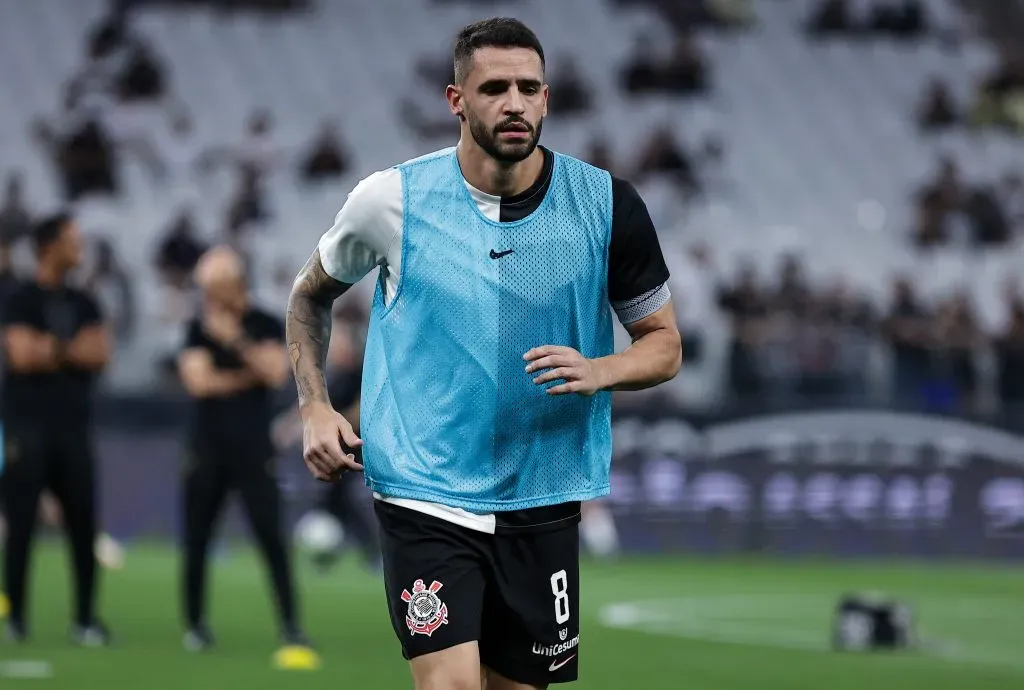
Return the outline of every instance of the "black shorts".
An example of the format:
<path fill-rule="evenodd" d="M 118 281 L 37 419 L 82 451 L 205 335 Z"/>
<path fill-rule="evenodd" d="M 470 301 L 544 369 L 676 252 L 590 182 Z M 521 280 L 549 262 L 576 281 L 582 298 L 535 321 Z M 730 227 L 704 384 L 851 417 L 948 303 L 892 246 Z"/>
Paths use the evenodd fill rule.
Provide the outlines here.
<path fill-rule="evenodd" d="M 552 508 L 555 519 L 519 527 L 499 526 L 494 534 L 471 529 L 423 513 L 376 500 L 375 507 L 380 524 L 386 591 L 392 623 L 407 659 L 477 640 L 482 664 L 514 682 L 536 685 L 575 681 L 578 675 L 579 613 L 579 504 Z"/>

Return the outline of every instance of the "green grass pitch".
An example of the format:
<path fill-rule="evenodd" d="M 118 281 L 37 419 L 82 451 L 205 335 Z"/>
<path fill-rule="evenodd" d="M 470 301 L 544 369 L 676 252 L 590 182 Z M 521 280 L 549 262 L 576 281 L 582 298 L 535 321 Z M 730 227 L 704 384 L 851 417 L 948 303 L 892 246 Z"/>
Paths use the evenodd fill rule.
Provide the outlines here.
<path fill-rule="evenodd" d="M 952 566 L 745 559 L 714 560 L 655 558 L 585 565 L 583 580 L 580 688 L 662 690 L 1019 690 L 1024 687 L 1024 568 L 971 565 Z M 121 689 L 315 690 L 409 688 L 411 684 L 385 612 L 381 582 L 350 560 L 323 577 L 302 562 L 300 573 L 302 603 L 308 630 L 323 654 L 324 668 L 314 672 L 275 671 L 269 662 L 276 641 L 264 570 L 248 550 L 240 549 L 217 561 L 212 571 L 211 620 L 220 648 L 212 654 L 192 655 L 181 650 L 178 608 L 178 559 L 168 547 L 134 546 L 123 571 L 104 574 L 103 613 L 118 638 L 114 649 L 74 650 L 65 640 L 69 587 L 62 547 L 50 541 L 40 548 L 34 560 L 32 597 L 34 640 L 22 647 L 0 646 L 0 688 L 64 690 Z M 831 606 L 841 592 L 874 589 L 905 597 L 915 608 L 928 653 L 838 654 L 827 650 Z M 47 671 L 48 678 L 15 678 Z"/>

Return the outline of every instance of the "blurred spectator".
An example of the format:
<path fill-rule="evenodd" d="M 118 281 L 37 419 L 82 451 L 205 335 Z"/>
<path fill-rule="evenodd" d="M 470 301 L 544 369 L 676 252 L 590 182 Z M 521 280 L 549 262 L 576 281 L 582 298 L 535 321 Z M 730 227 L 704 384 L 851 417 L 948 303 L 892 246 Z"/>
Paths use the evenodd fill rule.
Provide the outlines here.
<path fill-rule="evenodd" d="M 871 33 L 879 35 L 887 35 L 902 39 L 911 39 L 919 37 L 928 31 L 927 20 L 924 8 L 920 0 L 879 0 L 874 3 L 866 28 Z"/>
<path fill-rule="evenodd" d="M 89 32 L 86 46 L 88 65 L 77 78 L 83 83 L 95 85 L 114 96 L 119 102 L 128 103 L 158 100 L 167 92 L 166 71 L 151 45 L 141 36 L 131 30 L 129 9 L 131 2 L 113 2 L 108 12 Z"/>
<path fill-rule="evenodd" d="M 1008 232 L 1011 237 L 1024 237 L 1024 177 L 1018 172 L 1007 172 L 1003 177 L 996 192 L 996 197 L 1001 207 L 1008 225 Z"/>
<path fill-rule="evenodd" d="M 253 224 L 265 219 L 268 215 L 265 203 L 265 197 L 261 182 L 261 174 L 258 168 L 252 165 L 243 165 L 238 176 L 238 187 L 230 204 L 228 214 L 228 223 L 230 231 L 241 233 L 245 231 Z"/>
<path fill-rule="evenodd" d="M 655 130 L 642 150 L 636 167 L 637 182 L 642 184 L 647 177 L 654 174 L 664 174 L 676 182 L 684 193 L 689 196 L 696 195 L 700 190 L 700 185 L 688 155 L 677 143 L 670 127 L 664 126 Z"/>
<path fill-rule="evenodd" d="M 331 122 L 324 122 L 318 136 L 313 142 L 311 149 L 300 166 L 299 175 L 305 182 L 315 182 L 335 178 L 342 175 L 348 168 L 348 158 L 343 149 L 337 129 Z"/>
<path fill-rule="evenodd" d="M 930 402 L 944 411 L 970 411 L 977 401 L 978 377 L 975 365 L 975 351 L 982 341 L 981 334 L 970 298 L 964 291 L 958 291 L 953 297 L 940 303 L 935 316 L 931 384 L 930 389 Z"/>
<path fill-rule="evenodd" d="M 167 81 L 166 72 L 153 49 L 147 43 L 135 38 L 125 52 L 124 61 L 116 81 L 117 94 L 122 102 L 157 100 L 164 96 L 167 91 Z"/>
<path fill-rule="evenodd" d="M 450 57 L 423 57 L 415 60 L 414 73 L 437 94 L 443 94 L 447 86 L 454 83 L 454 64 Z"/>
<path fill-rule="evenodd" d="M 155 260 L 156 267 L 163 279 L 169 286 L 181 290 L 187 289 L 191 282 L 191 274 L 200 257 L 206 249 L 206 245 L 199 239 L 199 235 L 191 210 L 181 210 L 169 228 L 160 244 Z"/>
<path fill-rule="evenodd" d="M 731 319 L 732 329 L 729 362 L 729 389 L 734 398 L 741 400 L 754 398 L 764 390 L 763 380 L 758 363 L 757 349 L 764 340 L 767 325 L 768 305 L 756 283 L 756 273 L 753 265 L 747 264 L 742 269 L 736 286 L 719 288 L 718 304 Z"/>
<path fill-rule="evenodd" d="M 127 13 L 123 3 L 114 3 L 114 8 L 89 30 L 86 41 L 88 57 L 93 60 L 102 60 L 111 56 L 125 44 L 128 35 L 127 26 Z"/>
<path fill-rule="evenodd" d="M 844 397 L 854 404 L 864 404 L 868 397 L 866 364 L 876 333 L 876 317 L 870 302 L 854 292 L 846 278 L 837 278 L 822 297 L 823 318 L 835 334 L 839 347 L 836 367 Z"/>
<path fill-rule="evenodd" d="M 592 140 L 589 146 L 589 152 L 583 156 L 584 160 L 597 167 L 616 175 L 616 166 L 606 137 L 601 136 Z"/>
<path fill-rule="evenodd" d="M 814 298 L 806 279 L 802 262 L 798 256 L 790 254 L 782 257 L 776 289 L 768 300 L 768 317 L 761 350 L 761 362 L 762 374 L 770 384 L 775 401 L 784 401 L 794 393 L 801 398 L 822 401 L 835 398 L 842 393 L 842 381 L 839 369 L 838 332 L 829 324 L 827 304 Z"/>
<path fill-rule="evenodd" d="M 905 279 L 899 279 L 894 283 L 892 304 L 882 326 L 884 336 L 892 348 L 893 358 L 893 397 L 898 406 L 917 407 L 922 400 L 923 386 L 928 377 L 930 368 L 931 316 L 918 299 L 910 282 Z"/>
<path fill-rule="evenodd" d="M 854 25 L 850 13 L 847 0 L 823 0 L 817 7 L 809 20 L 807 28 L 809 34 L 819 36 L 840 35 L 854 32 Z"/>
<path fill-rule="evenodd" d="M 128 276 L 116 255 L 113 245 L 108 238 L 98 238 L 95 248 L 95 260 L 84 281 L 84 287 L 101 303 L 102 313 L 106 315 L 113 327 L 115 337 L 120 343 L 130 338 L 134 326 L 135 314 L 132 286 Z"/>
<path fill-rule="evenodd" d="M 795 392 L 802 400 L 824 403 L 832 403 L 843 399 L 845 388 L 844 373 L 841 368 L 841 332 L 828 320 L 829 312 L 828 306 L 824 301 L 808 299 L 802 306 L 803 312 L 799 315 L 787 311 L 787 320 L 783 322 L 781 343 L 787 350 L 797 368 L 794 372 Z"/>
<path fill-rule="evenodd" d="M 564 55 L 558 61 L 558 68 L 550 81 L 549 110 L 560 117 L 585 112 L 591 108 L 591 90 L 586 80 L 580 71 L 578 65 L 571 55 Z"/>
<path fill-rule="evenodd" d="M 32 218 L 23 201 L 23 180 L 20 173 L 11 173 L 6 178 L 3 201 L 0 205 L 0 245 L 10 247 L 31 233 Z"/>
<path fill-rule="evenodd" d="M 690 36 L 682 36 L 677 39 L 674 49 L 673 56 L 663 72 L 664 89 L 680 94 L 700 94 L 706 92 L 709 87 L 708 68 L 705 61 L 700 54 L 695 42 Z"/>
<path fill-rule="evenodd" d="M 803 317 L 808 311 L 811 301 L 811 292 L 807 284 L 802 263 L 799 257 L 791 254 L 784 257 L 780 267 L 778 288 L 772 301 L 773 309 L 791 314 L 797 317 Z"/>
<path fill-rule="evenodd" d="M 54 126 L 38 118 L 34 126 L 34 133 L 38 142 L 48 150 L 62 177 L 66 201 L 74 201 L 88 194 L 116 195 L 119 188 L 116 175 L 116 149 L 98 114 L 82 107 L 80 89 L 72 84 L 67 89 L 65 93 L 63 117 Z"/>
<path fill-rule="evenodd" d="M 1006 316 L 998 331 L 994 342 L 996 359 L 998 364 L 998 393 L 1004 407 L 1008 412 L 1016 430 L 1024 432 L 1024 297 L 1018 285 L 1008 283 L 1004 292 L 1006 307 Z"/>
<path fill-rule="evenodd" d="M 905 39 L 917 38 L 928 31 L 927 17 L 922 3 L 918 0 L 877 0 L 871 4 L 866 15 L 861 17 L 854 16 L 853 9 L 847 0 L 822 0 L 810 17 L 807 27 L 809 33 L 816 36 L 871 35 Z"/>
<path fill-rule="evenodd" d="M 675 44 L 673 54 L 669 61 L 663 62 L 655 56 L 648 39 L 642 37 L 634 54 L 623 73 L 623 87 L 629 93 L 636 94 L 654 92 L 664 92 L 687 95 L 705 93 L 709 87 L 708 68 L 694 41 L 687 36 L 679 36 Z"/>
<path fill-rule="evenodd" d="M 920 249 L 949 244 L 963 248 L 973 246 L 977 239 L 974 227 L 965 212 L 968 195 L 961 181 L 958 165 L 952 157 L 946 156 L 940 160 L 939 169 L 934 180 L 923 188 L 919 197 L 916 224 L 914 231 L 915 242 Z"/>
<path fill-rule="evenodd" d="M 449 142 L 453 136 L 457 137 L 459 132 L 458 121 L 450 112 L 447 101 L 443 99 L 438 99 L 434 93 L 419 86 L 411 95 L 403 96 L 398 104 L 399 118 L 406 127 L 420 138 L 427 139 L 443 138 Z"/>
<path fill-rule="evenodd" d="M 952 95 L 946 82 L 939 78 L 934 78 L 927 88 L 924 98 L 919 108 L 917 117 L 920 128 L 926 131 L 934 131 L 947 128 L 959 122 L 959 115 Z"/>
<path fill-rule="evenodd" d="M 988 246 L 1005 244 L 1009 240 L 1010 232 L 1005 214 L 994 191 L 986 187 L 979 186 L 969 191 L 963 206 L 963 213 L 969 221 L 974 242 L 978 244 Z"/>
<path fill-rule="evenodd" d="M 681 270 L 673 271 L 670 283 L 682 340 L 683 360 L 696 366 L 703 359 L 706 332 L 715 304 L 714 287 L 716 280 L 709 247 L 704 242 L 698 242 L 687 248 Z"/>
<path fill-rule="evenodd" d="M 661 88 L 658 59 L 654 52 L 654 41 L 650 36 L 640 35 L 635 42 L 633 54 L 621 75 L 622 87 L 627 93 L 636 94 L 656 91 Z"/>
<path fill-rule="evenodd" d="M 925 194 L 918 202 L 913 233 L 913 241 L 919 249 L 927 249 L 945 244 L 949 238 L 945 221 L 945 214 L 939 198 L 933 194 Z"/>

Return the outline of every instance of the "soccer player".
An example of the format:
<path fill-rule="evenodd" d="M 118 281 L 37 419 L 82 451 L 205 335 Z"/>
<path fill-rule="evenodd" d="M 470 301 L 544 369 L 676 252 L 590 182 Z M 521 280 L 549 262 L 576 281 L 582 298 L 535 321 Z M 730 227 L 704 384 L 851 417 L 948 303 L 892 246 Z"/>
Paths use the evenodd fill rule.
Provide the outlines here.
<path fill-rule="evenodd" d="M 230 489 L 238 489 L 254 535 L 269 568 L 276 599 L 285 649 L 297 652 L 286 656 L 316 664 L 315 656 L 298 625 L 294 584 L 282 521 L 282 501 L 275 470 L 275 452 L 270 433 L 273 391 L 285 382 L 288 370 L 280 320 L 250 304 L 241 258 L 227 247 L 215 247 L 202 256 L 195 270 L 195 280 L 203 295 L 200 314 L 190 322 L 178 366 L 182 383 L 195 402 L 193 419 L 189 432 L 184 482 L 185 547 L 184 572 L 186 630 L 184 645 L 191 651 L 210 649 L 215 642 L 205 619 L 205 578 L 209 545 L 215 524 Z"/>
<path fill-rule="evenodd" d="M 287 340 L 304 422 L 304 457 L 310 472 L 324 481 L 363 467 L 351 452 L 360 446 L 381 529 L 386 594 L 393 624 L 418 689 L 481 688 L 539 688 L 576 679 L 579 648 L 579 526 L 581 502 L 608 494 L 611 446 L 611 391 L 647 388 L 673 378 L 681 363 L 680 341 L 667 286 L 668 272 L 646 207 L 631 185 L 583 162 L 538 146 L 548 99 L 542 46 L 531 30 L 515 19 L 490 19 L 462 29 L 454 49 L 455 83 L 447 87 L 448 104 L 462 126 L 459 144 L 372 174 L 355 188 L 296 280 L 288 307 Z M 377 266 L 380 270 L 365 349 L 359 438 L 348 421 L 331 407 L 323 375 L 332 301 Z M 629 349 L 613 352 L 612 308 L 633 338 Z"/>
<path fill-rule="evenodd" d="M 33 240 L 37 261 L 35 277 L 15 289 L 2 312 L 5 366 L 3 393 L 4 421 L 4 467 L 0 485 L 8 525 L 4 555 L 5 591 L 11 602 L 6 634 L 15 641 L 24 641 L 28 635 L 26 610 L 28 558 L 37 520 L 40 495 L 48 487 L 61 505 L 73 557 L 76 604 L 72 627 L 73 641 L 83 646 L 103 646 L 109 642 L 109 632 L 93 615 L 98 571 L 93 549 L 97 534 L 96 464 L 92 451 L 92 393 L 95 376 L 106 366 L 110 351 L 109 339 L 97 304 L 89 295 L 68 285 L 68 276 L 82 260 L 82 239 L 73 218 L 62 214 L 44 220 L 34 229 Z"/>

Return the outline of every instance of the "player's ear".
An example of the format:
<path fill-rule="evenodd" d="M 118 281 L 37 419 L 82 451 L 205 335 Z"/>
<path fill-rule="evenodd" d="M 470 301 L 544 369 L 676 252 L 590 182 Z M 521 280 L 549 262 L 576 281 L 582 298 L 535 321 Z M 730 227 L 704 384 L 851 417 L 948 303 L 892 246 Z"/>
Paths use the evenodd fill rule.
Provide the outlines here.
<path fill-rule="evenodd" d="M 546 117 L 548 114 L 548 103 L 549 91 L 548 86 L 546 83 L 542 86 L 543 98 L 543 104 L 542 117 Z"/>
<path fill-rule="evenodd" d="M 455 85 L 449 85 L 446 89 L 446 95 L 449 105 L 450 111 L 462 121 L 466 120 L 463 110 L 463 100 L 461 91 L 459 87 Z"/>

